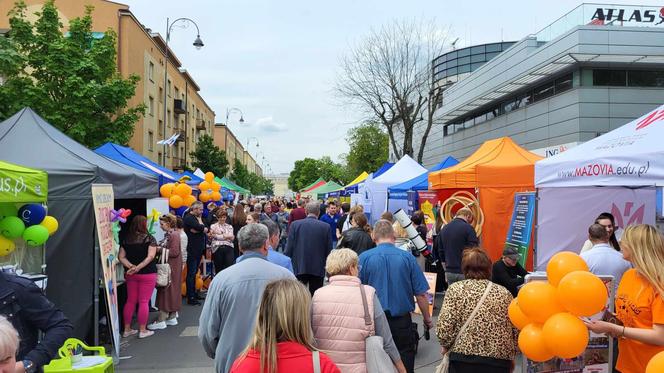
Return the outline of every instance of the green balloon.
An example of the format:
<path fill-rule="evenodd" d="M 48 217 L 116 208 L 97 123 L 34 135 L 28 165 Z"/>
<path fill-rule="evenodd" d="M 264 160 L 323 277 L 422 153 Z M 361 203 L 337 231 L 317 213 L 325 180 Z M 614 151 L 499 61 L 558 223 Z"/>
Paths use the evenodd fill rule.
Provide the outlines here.
<path fill-rule="evenodd" d="M 26 242 L 28 246 L 39 246 L 43 244 L 48 240 L 49 234 L 48 229 L 40 225 L 34 225 L 25 229 L 23 233 L 23 238 Z"/>
<path fill-rule="evenodd" d="M 0 220 L 6 217 L 11 216 L 17 216 L 18 212 L 18 210 L 14 204 L 12 203 L 0 203 Z"/>
<path fill-rule="evenodd" d="M 0 220 L 0 234 L 1 234 L 10 239 L 21 237 L 24 232 L 25 228 L 25 224 L 21 219 L 16 216 L 10 216 Z"/>

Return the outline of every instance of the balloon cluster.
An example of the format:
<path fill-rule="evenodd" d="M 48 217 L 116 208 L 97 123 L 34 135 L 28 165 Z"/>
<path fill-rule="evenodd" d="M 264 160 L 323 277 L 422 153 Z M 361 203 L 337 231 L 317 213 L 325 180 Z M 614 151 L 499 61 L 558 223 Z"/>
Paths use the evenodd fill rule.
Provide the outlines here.
<path fill-rule="evenodd" d="M 521 330 L 518 339 L 519 347 L 526 357 L 537 362 L 546 361 L 556 356 L 567 360 L 581 355 L 587 347 L 589 336 L 588 328 L 579 317 L 588 317 L 596 314 L 605 308 L 608 297 L 607 288 L 601 279 L 590 272 L 586 263 L 579 255 L 568 251 L 556 253 L 547 264 L 547 281 L 532 281 L 523 286 L 508 308 L 508 314 L 514 326 Z"/>
<path fill-rule="evenodd" d="M 41 204 L 27 204 L 18 208 L 12 203 L 2 203 L 0 206 L 0 256 L 4 256 L 13 252 L 16 247 L 15 239 L 23 239 L 28 246 L 39 246 L 45 243 L 58 229 L 58 221 L 53 217 L 47 215 L 46 210 Z"/>
<path fill-rule="evenodd" d="M 182 181 L 177 183 L 171 183 L 163 184 L 160 188 L 160 195 L 165 198 L 169 198 L 169 206 L 174 209 L 177 209 L 184 206 L 188 207 L 197 200 L 192 194 L 192 188 L 184 182 Z"/>
<path fill-rule="evenodd" d="M 200 193 L 198 198 L 202 202 L 206 203 L 212 201 L 216 202 L 222 200 L 221 189 L 221 185 L 214 180 L 215 176 L 212 172 L 206 172 L 204 181 L 199 184 Z"/>

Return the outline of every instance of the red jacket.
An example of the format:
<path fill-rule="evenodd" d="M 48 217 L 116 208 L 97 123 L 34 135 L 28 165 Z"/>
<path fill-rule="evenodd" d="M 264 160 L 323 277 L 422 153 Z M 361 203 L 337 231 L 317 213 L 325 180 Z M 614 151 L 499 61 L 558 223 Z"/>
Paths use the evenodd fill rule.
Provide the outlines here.
<path fill-rule="evenodd" d="M 289 215 L 289 223 L 288 221 L 289 227 L 295 221 L 303 219 L 305 219 L 307 216 L 306 212 L 304 208 L 299 208 L 299 207 L 292 210 Z"/>
<path fill-rule="evenodd" d="M 293 372 L 302 373 L 314 373 L 313 366 L 312 352 L 305 347 L 295 342 L 279 342 L 277 345 L 277 373 L 284 373 Z M 250 350 L 245 359 L 238 358 L 234 363 L 229 373 L 259 373 L 260 365 L 260 353 L 254 350 Z M 340 371 L 328 356 L 321 352 L 320 357 L 321 373 L 340 373 Z"/>

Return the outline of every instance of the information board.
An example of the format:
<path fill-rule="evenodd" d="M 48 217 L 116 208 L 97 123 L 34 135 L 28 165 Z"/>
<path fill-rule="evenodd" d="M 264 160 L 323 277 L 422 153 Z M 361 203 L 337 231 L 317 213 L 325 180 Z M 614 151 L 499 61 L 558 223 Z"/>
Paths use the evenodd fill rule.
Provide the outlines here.
<path fill-rule="evenodd" d="M 511 246 L 518 250 L 520 256 L 519 263 L 525 268 L 528 250 L 531 240 L 531 236 L 533 225 L 535 202 L 535 192 L 515 193 L 514 208 L 505 244 L 505 246 Z"/>

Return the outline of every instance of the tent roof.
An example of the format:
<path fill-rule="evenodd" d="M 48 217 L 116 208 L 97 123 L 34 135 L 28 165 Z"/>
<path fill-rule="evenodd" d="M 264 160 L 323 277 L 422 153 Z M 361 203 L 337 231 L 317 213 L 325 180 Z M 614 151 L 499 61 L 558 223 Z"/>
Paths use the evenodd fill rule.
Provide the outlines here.
<path fill-rule="evenodd" d="M 376 183 L 392 185 L 398 184 L 411 179 L 414 177 L 418 176 L 427 171 L 427 170 L 409 156 L 405 154 L 401 159 L 388 170 L 377 177 L 374 175 L 372 182 Z"/>
<path fill-rule="evenodd" d="M 380 168 L 374 172 L 373 172 L 372 176 L 374 179 L 378 177 L 389 170 L 389 169 L 395 165 L 395 163 L 387 162 L 386 161 Z"/>
<path fill-rule="evenodd" d="M 325 184 L 326 182 L 324 179 L 319 177 L 316 181 L 304 188 L 299 191 L 304 192 L 308 192 L 315 188 L 317 188 Z"/>
<path fill-rule="evenodd" d="M 472 154 L 459 164 L 440 171 L 429 173 L 429 180 L 432 189 L 459 188 L 474 188 L 480 186 L 497 186 L 508 187 L 533 185 L 534 175 L 534 165 L 541 157 L 522 148 L 515 143 L 508 137 L 502 137 L 485 142 Z"/>
<path fill-rule="evenodd" d="M 133 150 L 134 149 L 110 142 L 108 142 L 94 150 L 95 152 L 120 163 L 133 167 L 149 174 L 153 174 L 159 176 L 163 176 L 169 182 L 178 181 L 181 176 L 171 170 L 161 166 Z"/>
<path fill-rule="evenodd" d="M 25 167 L 6 162 L 0 161 L 0 180 L 10 180 L 9 188 L 4 188 L 0 187 L 0 202 L 46 202 L 48 189 L 48 177 L 47 173 L 43 171 Z M 19 188 L 15 188 L 18 181 Z"/>
<path fill-rule="evenodd" d="M 329 181 L 329 182 L 317 188 L 311 190 L 306 194 L 323 194 L 331 192 L 336 190 L 342 187 L 341 185 L 333 181 Z"/>
<path fill-rule="evenodd" d="M 346 187 L 351 186 L 355 184 L 359 183 L 365 180 L 369 175 L 366 171 L 364 171 L 353 180 L 344 187 Z"/>
<path fill-rule="evenodd" d="M 414 178 L 400 184 L 398 184 L 388 188 L 390 193 L 399 192 L 405 192 L 411 190 L 428 190 L 429 188 L 428 176 L 430 172 L 438 171 L 455 165 L 459 163 L 457 159 L 451 156 L 448 156 L 443 160 L 439 163 L 430 168 L 429 168 L 428 172 L 425 172 Z"/>
<path fill-rule="evenodd" d="M 190 177 L 191 181 L 195 183 L 201 183 L 204 179 L 194 174 L 193 172 L 189 171 L 185 171 L 178 175 L 181 176 L 179 177 L 186 176 Z"/>
<path fill-rule="evenodd" d="M 96 153 L 72 139 L 51 125 L 29 108 L 25 108 L 0 124 L 0 159 L 18 163 L 47 171 L 49 179 L 49 200 L 61 198 L 76 199 L 85 199 L 91 196 L 90 183 L 105 183 L 113 185 L 115 198 L 119 199 L 140 198 L 149 198 L 158 196 L 158 182 L 156 177 L 113 161 Z"/>
<path fill-rule="evenodd" d="M 537 162 L 535 166 L 535 186 L 540 187 L 593 186 L 660 186 L 664 185 L 664 169 L 661 165 L 664 154 L 664 105 L 618 128 L 552 157 Z"/>
<path fill-rule="evenodd" d="M 244 194 L 250 194 L 249 190 L 238 185 L 233 182 L 225 177 L 221 178 L 217 177 L 215 177 L 215 181 L 221 185 L 223 187 L 229 189 L 229 190 L 238 192 Z"/>

